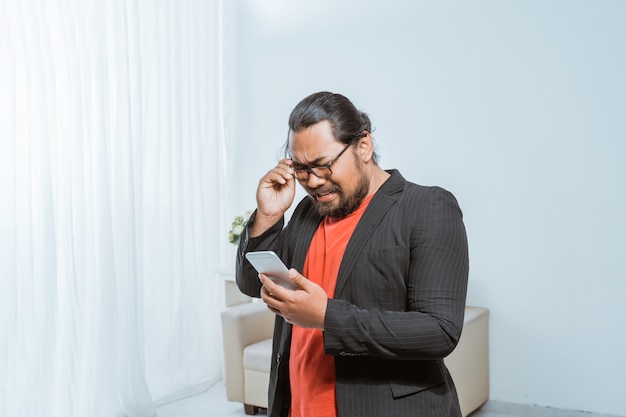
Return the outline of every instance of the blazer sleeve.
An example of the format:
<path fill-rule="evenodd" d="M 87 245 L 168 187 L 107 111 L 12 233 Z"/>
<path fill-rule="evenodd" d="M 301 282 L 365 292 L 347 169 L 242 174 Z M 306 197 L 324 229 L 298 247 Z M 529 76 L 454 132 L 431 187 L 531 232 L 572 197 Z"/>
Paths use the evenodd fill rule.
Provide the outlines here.
<path fill-rule="evenodd" d="M 349 280 L 349 289 L 338 299 L 329 299 L 326 313 L 324 333 L 324 347 L 327 354 L 338 356 L 369 356 L 381 358 L 413 360 L 440 359 L 448 355 L 456 346 L 462 330 L 469 267 L 467 239 L 460 209 L 454 195 L 440 188 L 433 187 L 413 198 L 406 198 L 376 227 L 380 230 L 371 236 L 371 247 L 379 247 L 392 240 L 391 236 L 402 234 L 402 230 L 408 230 L 408 236 L 400 243 L 408 247 L 401 250 L 396 262 L 391 260 L 383 267 L 375 260 L 369 258 L 367 248 L 362 251 Z M 374 304 L 363 306 L 353 300 L 366 297 L 375 298 L 380 288 L 375 286 L 388 279 L 392 275 L 403 277 L 405 281 L 395 289 L 393 294 L 384 296 L 394 298 L 398 304 L 391 308 Z M 419 213 L 413 217 L 404 213 Z M 397 237 L 392 243 L 398 246 Z"/>
<path fill-rule="evenodd" d="M 271 227 L 261 235 L 253 238 L 249 236 L 250 231 L 256 217 L 256 210 L 250 217 L 242 234 L 237 250 L 235 274 L 237 284 L 241 292 L 249 296 L 259 298 L 262 285 L 258 277 L 258 273 L 245 257 L 246 252 L 258 250 L 274 250 L 280 253 L 278 247 L 279 239 L 278 239 L 284 224 L 284 218 Z"/>

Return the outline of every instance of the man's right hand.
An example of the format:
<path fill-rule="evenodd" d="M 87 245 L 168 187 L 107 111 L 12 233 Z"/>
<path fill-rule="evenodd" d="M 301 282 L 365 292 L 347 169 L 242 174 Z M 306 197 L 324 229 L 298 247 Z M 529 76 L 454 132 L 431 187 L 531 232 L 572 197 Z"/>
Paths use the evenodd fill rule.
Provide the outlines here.
<path fill-rule="evenodd" d="M 256 194 L 257 204 L 257 211 L 255 220 L 251 232 L 251 237 L 258 236 L 275 224 L 284 214 L 291 205 L 295 197 L 295 191 L 296 181 L 291 159 L 286 158 L 279 161 L 277 165 L 260 179 Z"/>

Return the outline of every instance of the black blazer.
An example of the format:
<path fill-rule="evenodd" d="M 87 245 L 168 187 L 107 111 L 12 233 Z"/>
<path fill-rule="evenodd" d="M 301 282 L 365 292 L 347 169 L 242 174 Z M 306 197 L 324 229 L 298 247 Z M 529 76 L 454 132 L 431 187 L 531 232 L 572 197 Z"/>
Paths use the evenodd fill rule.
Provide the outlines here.
<path fill-rule="evenodd" d="M 437 187 L 426 187 L 407 182 L 398 171 L 390 171 L 391 176 L 379 189 L 364 213 L 347 246 L 338 275 L 334 298 L 329 300 L 325 320 L 324 343 L 325 353 L 335 357 L 338 417 L 391 417 L 414 416 L 431 417 L 462 416 L 453 382 L 442 360 L 455 348 L 462 329 L 469 267 L 467 241 L 461 211 L 452 193 Z M 241 292 L 258 298 L 261 285 L 257 274 L 243 256 L 245 252 L 255 250 L 275 250 L 288 266 L 302 271 L 308 248 L 321 219 L 307 196 L 299 204 L 286 227 L 280 221 L 258 238 L 248 238 L 248 231 L 254 220 L 254 213 L 242 237 L 237 256 L 236 279 Z M 291 325 L 277 316 L 274 334 L 269 396 L 268 417 L 287 417 L 290 406 L 289 363 Z"/>

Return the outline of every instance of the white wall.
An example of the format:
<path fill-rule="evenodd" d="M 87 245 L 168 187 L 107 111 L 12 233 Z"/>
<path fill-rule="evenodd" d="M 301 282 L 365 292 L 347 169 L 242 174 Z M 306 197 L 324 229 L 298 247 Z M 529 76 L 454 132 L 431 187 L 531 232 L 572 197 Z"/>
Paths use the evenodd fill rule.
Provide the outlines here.
<path fill-rule="evenodd" d="M 491 398 L 495 400 L 626 415 L 626 265 L 626 162 L 626 2 L 620 1 L 378 1 L 335 1 L 241 0 L 233 1 L 233 106 L 229 144 L 232 199 L 227 203 L 232 216 L 255 206 L 254 194 L 259 176 L 274 165 L 286 134 L 288 113 L 307 94 L 324 89 L 344 93 L 371 116 L 383 168 L 399 168 L 406 178 L 421 184 L 445 186 L 456 195 L 464 211 L 470 245 L 471 267 L 468 303 L 491 308 Z"/>

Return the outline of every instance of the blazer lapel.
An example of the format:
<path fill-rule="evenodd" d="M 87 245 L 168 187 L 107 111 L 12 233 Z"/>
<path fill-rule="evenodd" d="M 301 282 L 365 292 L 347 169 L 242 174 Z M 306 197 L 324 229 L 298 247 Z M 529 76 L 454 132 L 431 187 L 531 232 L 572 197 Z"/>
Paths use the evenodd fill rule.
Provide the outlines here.
<path fill-rule="evenodd" d="M 345 251 L 339 271 L 334 296 L 337 299 L 341 294 L 347 282 L 351 272 L 359 256 L 372 234 L 387 212 L 397 201 L 398 195 L 404 188 L 405 180 L 397 170 L 390 170 L 391 176 L 378 190 L 366 209 L 361 219 L 357 225 Z"/>

